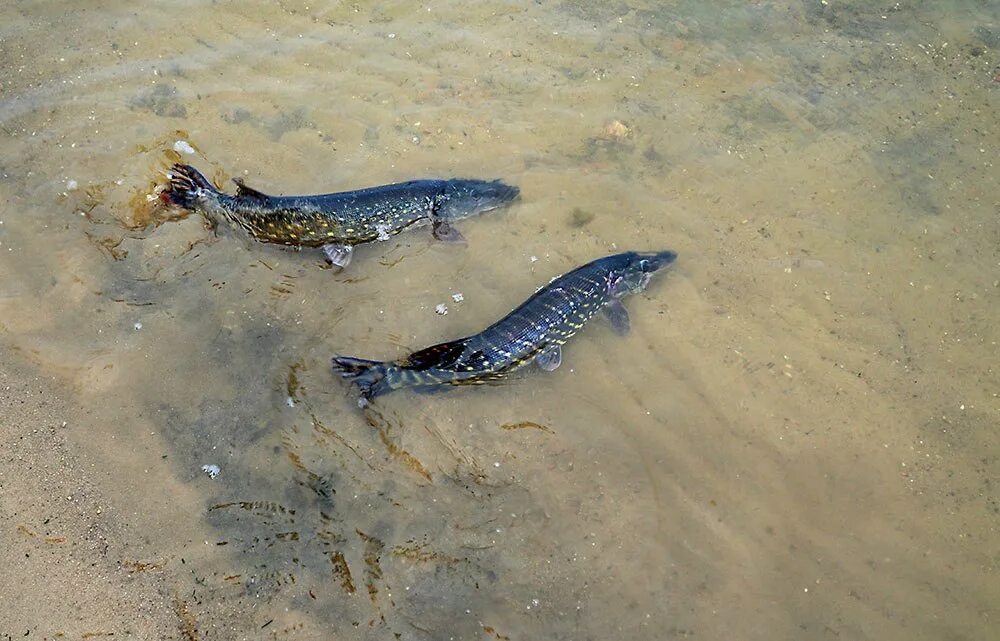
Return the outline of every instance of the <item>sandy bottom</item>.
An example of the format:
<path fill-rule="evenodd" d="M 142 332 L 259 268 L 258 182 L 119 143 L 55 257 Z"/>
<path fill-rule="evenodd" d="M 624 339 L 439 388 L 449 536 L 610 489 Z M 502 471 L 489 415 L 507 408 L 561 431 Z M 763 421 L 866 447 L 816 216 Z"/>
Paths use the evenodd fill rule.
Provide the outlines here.
<path fill-rule="evenodd" d="M 72 441 L 87 436 L 75 433 L 87 427 L 72 420 L 71 395 L 56 381 L 44 377 L 7 350 L 0 353 L 0 413 L 4 427 L 3 456 L 0 460 L 0 518 L 5 525 L 0 532 L 0 563 L 7 577 L 0 634 L 3 639 L 112 638 L 151 639 L 175 638 L 186 620 L 184 601 L 163 578 L 162 567 L 136 559 L 134 540 L 143 536 L 128 522 L 136 520 L 120 512 L 95 484 L 95 476 L 107 481 L 115 473 L 81 454 Z"/>
<path fill-rule="evenodd" d="M 273 3 L 1 3 L 0 13 L 0 532 L 0 639 L 67 639 L 511 641 L 609 639 L 968 641 L 993 638 L 1000 623 L 1000 370 L 1000 188 L 999 175 L 1000 19 L 995 2 L 872 3 L 866 0 L 367 4 L 284 1 Z M 466 246 L 438 244 L 425 227 L 358 249 L 347 271 L 330 270 L 319 253 L 252 244 L 227 224 L 212 235 L 201 216 L 159 206 L 154 191 L 173 161 L 191 162 L 231 193 L 233 176 L 268 193 L 314 194 L 430 177 L 500 178 L 521 188 L 520 202 L 457 224 Z M 596 257 L 628 250 L 677 250 L 680 259 L 625 303 L 633 331 L 621 338 L 598 317 L 566 345 L 557 371 L 528 368 L 506 383 L 428 395 L 396 392 L 359 412 L 354 391 L 329 371 L 333 353 L 385 360 L 484 329 L 550 279 Z"/>

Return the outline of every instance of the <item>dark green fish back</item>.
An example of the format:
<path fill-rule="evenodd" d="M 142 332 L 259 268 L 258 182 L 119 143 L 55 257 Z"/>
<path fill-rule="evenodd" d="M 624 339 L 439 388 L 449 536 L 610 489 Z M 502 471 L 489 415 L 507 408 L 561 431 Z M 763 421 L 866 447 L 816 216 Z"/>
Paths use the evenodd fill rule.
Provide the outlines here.
<path fill-rule="evenodd" d="M 524 303 L 506 316 L 478 334 L 425 349 L 413 354 L 401 364 L 404 368 L 416 370 L 444 370 L 458 374 L 455 384 L 482 374 L 495 374 L 510 371 L 528 362 L 547 348 L 563 344 L 585 325 L 609 301 L 609 266 L 606 262 L 595 261 L 558 278 L 541 288 Z M 449 382 L 442 379 L 442 372 L 435 372 L 433 382 Z"/>
<path fill-rule="evenodd" d="M 169 171 L 170 186 L 159 195 L 166 202 L 190 209 L 201 209 L 214 221 L 223 217 L 241 228 L 258 241 L 296 246 L 353 245 L 387 239 L 412 226 L 433 221 L 437 224 L 435 228 L 443 237 L 446 221 L 468 217 L 509 204 L 519 196 L 519 189 L 497 180 L 489 181 L 470 179 L 425 179 L 344 192 L 307 196 L 272 196 L 246 186 L 241 179 L 235 179 L 238 189 L 235 195 L 225 194 L 191 165 L 175 164 Z"/>
<path fill-rule="evenodd" d="M 363 405 L 376 396 L 405 387 L 425 387 L 443 384 L 459 385 L 483 383 L 500 379 L 513 370 L 533 360 L 546 370 L 558 368 L 561 357 L 559 349 L 597 313 L 612 303 L 610 319 L 627 328 L 627 313 L 617 299 L 643 290 L 654 272 L 672 263 L 678 255 L 672 251 L 656 252 L 625 252 L 593 261 L 551 281 L 505 317 L 478 334 L 439 344 L 414 352 L 404 359 L 383 362 L 338 355 L 333 357 L 333 370 L 354 382 L 362 393 L 358 403 Z"/>
<path fill-rule="evenodd" d="M 264 242 L 303 246 L 319 246 L 331 243 L 356 244 L 386 239 L 415 224 L 428 221 L 445 190 L 447 181 L 422 180 L 354 191 L 316 196 L 270 196 L 242 187 L 236 196 L 221 196 L 221 204 L 228 213 L 227 217 L 257 239 Z"/>

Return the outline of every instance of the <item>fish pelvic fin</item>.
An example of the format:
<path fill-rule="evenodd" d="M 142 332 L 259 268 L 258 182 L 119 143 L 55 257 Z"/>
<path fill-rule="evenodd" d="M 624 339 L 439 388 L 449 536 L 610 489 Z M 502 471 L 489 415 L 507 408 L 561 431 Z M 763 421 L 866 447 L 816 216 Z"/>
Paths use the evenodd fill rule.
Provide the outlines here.
<path fill-rule="evenodd" d="M 221 192 L 200 172 L 192 166 L 183 164 L 174 164 L 167 173 L 170 183 L 167 189 L 161 192 L 160 198 L 168 203 L 188 209 L 194 209 L 199 198 L 205 194 L 217 194 Z"/>
<path fill-rule="evenodd" d="M 332 361 L 333 371 L 354 384 L 360 392 L 361 396 L 359 403 L 362 407 L 377 396 L 391 391 L 386 376 L 392 363 L 342 356 L 333 356 Z"/>

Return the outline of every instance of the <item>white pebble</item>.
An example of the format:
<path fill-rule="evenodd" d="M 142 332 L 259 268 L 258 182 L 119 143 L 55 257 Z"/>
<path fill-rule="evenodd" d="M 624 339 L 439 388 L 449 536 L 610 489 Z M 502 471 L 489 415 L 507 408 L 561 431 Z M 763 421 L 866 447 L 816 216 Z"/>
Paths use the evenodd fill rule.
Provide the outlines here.
<path fill-rule="evenodd" d="M 179 153 L 192 154 L 196 153 L 194 148 L 186 141 L 182 140 L 177 140 L 173 146 L 173 149 Z"/>
<path fill-rule="evenodd" d="M 137 331 L 141 330 L 143 326 L 141 322 L 136 322 L 134 325 L 134 330 Z"/>
<path fill-rule="evenodd" d="M 442 304 L 438 304 L 435 308 L 435 313 L 439 314 L 440 315 L 445 315 L 448 313 L 448 309 L 446 305 Z"/>
<path fill-rule="evenodd" d="M 290 396 L 286 398 L 286 404 L 289 408 L 293 408 L 295 407 L 295 403 L 294 399 Z"/>
<path fill-rule="evenodd" d="M 206 464 L 201 467 L 201 470 L 207 474 L 211 479 L 215 479 L 221 473 L 220 466 L 213 464 Z"/>
<path fill-rule="evenodd" d="M 463 294 L 459 292 L 452 295 L 452 298 L 454 302 L 459 303 L 457 302 L 461 302 L 465 299 Z"/>
<path fill-rule="evenodd" d="M 78 182 L 75 180 L 71 179 L 67 181 L 66 185 L 66 189 L 70 191 L 74 190 L 78 188 Z"/>
<path fill-rule="evenodd" d="M 530 258 L 530 262 L 532 262 L 533 263 L 538 261 L 539 260 L 537 256 L 532 255 Z"/>

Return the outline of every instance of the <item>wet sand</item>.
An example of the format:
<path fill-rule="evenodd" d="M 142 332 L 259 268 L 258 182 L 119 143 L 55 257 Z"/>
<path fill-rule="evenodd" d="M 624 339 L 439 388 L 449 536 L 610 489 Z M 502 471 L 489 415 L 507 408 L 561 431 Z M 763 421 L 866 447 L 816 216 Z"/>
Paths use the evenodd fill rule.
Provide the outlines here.
<path fill-rule="evenodd" d="M 121 513 L 99 486 L 117 480 L 115 471 L 81 455 L 76 441 L 88 438 L 79 433 L 87 424 L 69 421 L 77 416 L 70 395 L 55 379 L 42 377 L 14 353 L 3 351 L 0 360 L 1 415 L 4 428 L 4 453 L 0 467 L 0 517 L 5 525 L 0 533 L 0 562 L 8 579 L 3 594 L 3 620 L 0 629 L 5 638 L 116 638 L 147 639 L 176 637 L 181 604 L 171 594 L 172 586 L 164 579 L 160 562 L 136 559 L 133 540 L 143 538 L 140 515 Z"/>
<path fill-rule="evenodd" d="M 996 9 L 972 1 L 874 8 L 867 2 L 806 2 L 307 5 L 303 3 L 137 9 L 115 3 L 0 7 L 0 115 L 6 150 L 0 161 L 0 421 L 3 425 L 1 562 L 17 580 L 0 587 L 0 638 L 325 639 L 989 639 L 1000 617 L 1000 535 L 997 343 L 1000 291 Z M 442 246 L 419 230 L 358 251 L 345 273 L 327 270 L 319 254 L 250 244 L 224 225 L 212 236 L 199 216 L 159 208 L 153 194 L 165 167 L 182 158 L 223 184 L 241 174 L 250 186 L 274 193 L 335 191 L 421 177 L 501 178 L 522 188 L 521 203 L 460 225 L 469 247 Z M 551 374 L 528 369 L 507 384 L 428 395 L 393 393 L 365 414 L 328 366 L 333 352 L 380 359 L 481 330 L 559 273 L 614 250 L 678 250 L 678 265 L 627 302 L 633 331 L 623 339 L 596 321 L 564 348 L 563 365 Z"/>

